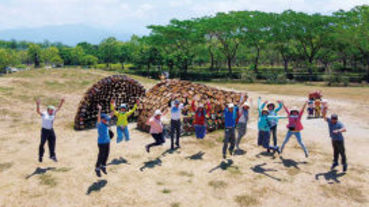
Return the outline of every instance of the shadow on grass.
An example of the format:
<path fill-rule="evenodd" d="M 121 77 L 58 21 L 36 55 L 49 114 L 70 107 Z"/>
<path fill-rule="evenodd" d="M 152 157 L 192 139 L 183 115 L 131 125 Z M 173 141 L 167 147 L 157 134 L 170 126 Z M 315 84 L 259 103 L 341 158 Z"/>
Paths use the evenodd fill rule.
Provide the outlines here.
<path fill-rule="evenodd" d="M 339 179 L 338 178 L 342 177 L 347 173 L 342 172 L 340 173 L 336 173 L 339 171 L 335 170 L 333 170 L 323 173 L 319 173 L 315 175 L 315 179 L 318 180 L 319 180 L 320 177 L 324 177 L 324 178 L 329 184 L 340 183 Z"/>
<path fill-rule="evenodd" d="M 146 168 L 150 168 L 151 169 L 156 167 L 157 166 L 161 166 L 162 162 L 160 158 L 160 157 L 156 158 L 155 160 L 151 160 L 144 163 L 144 167 L 143 165 L 140 169 L 140 171 L 144 171 Z"/>
<path fill-rule="evenodd" d="M 86 193 L 86 195 L 90 195 L 93 192 L 97 192 L 99 191 L 106 186 L 107 182 L 107 180 L 100 180 L 96 182 L 95 182 L 90 186 L 89 187 Z"/>
<path fill-rule="evenodd" d="M 195 160 L 202 160 L 203 158 L 203 156 L 205 153 L 201 151 L 197 153 L 190 156 L 186 157 L 186 159 Z"/>
<path fill-rule="evenodd" d="M 179 153 L 179 150 L 178 152 L 176 151 L 180 148 L 176 148 L 172 149 L 169 149 L 165 151 L 160 155 L 163 157 L 164 157 L 168 154 L 174 154 L 175 152 Z"/>
<path fill-rule="evenodd" d="M 49 171 L 53 171 L 57 168 L 53 167 L 50 167 L 44 168 L 37 167 L 34 172 L 27 176 L 26 175 L 26 179 L 28 179 L 36 175 L 39 175 L 44 174 Z"/>
<path fill-rule="evenodd" d="M 109 165 L 116 165 L 127 164 L 129 165 L 128 161 L 122 157 L 119 157 L 119 160 L 118 158 L 114 158 L 110 163 L 107 164 Z"/>
<path fill-rule="evenodd" d="M 223 161 L 217 166 L 210 170 L 209 173 L 211 173 L 218 169 L 225 170 L 226 170 L 233 165 L 233 160 L 229 159 L 228 158 L 227 162 Z"/>
<path fill-rule="evenodd" d="M 299 165 L 303 165 L 301 164 L 305 165 L 308 163 L 306 162 L 297 162 L 291 159 L 284 159 L 281 155 L 280 158 L 281 162 L 276 162 L 279 163 L 280 163 L 284 165 L 284 167 L 289 168 L 301 169 L 299 167 Z"/>
<path fill-rule="evenodd" d="M 236 149 L 234 153 L 234 155 L 240 155 L 238 156 L 245 155 L 247 152 L 245 150 L 241 149 Z"/>
<path fill-rule="evenodd" d="M 277 181 L 281 181 L 282 180 L 269 174 L 266 172 L 276 172 L 277 170 L 269 168 L 269 169 L 264 168 L 263 166 L 264 166 L 267 164 L 265 163 L 257 165 L 253 166 L 255 167 L 250 168 L 253 172 L 264 175 L 272 179 Z"/>
<path fill-rule="evenodd" d="M 270 157 L 274 159 L 275 157 L 273 152 L 269 152 L 265 151 L 263 152 L 261 152 L 255 156 L 258 158 L 265 157 Z"/>

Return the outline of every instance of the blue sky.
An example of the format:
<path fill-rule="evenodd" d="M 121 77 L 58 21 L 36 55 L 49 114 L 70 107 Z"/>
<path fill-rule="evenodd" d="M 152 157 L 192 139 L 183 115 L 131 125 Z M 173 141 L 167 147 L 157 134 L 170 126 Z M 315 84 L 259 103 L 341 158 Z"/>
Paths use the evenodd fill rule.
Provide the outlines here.
<path fill-rule="evenodd" d="M 132 33 L 142 34 L 147 33 L 145 26 L 152 24 L 166 24 L 170 19 L 175 18 L 181 19 L 211 15 L 221 11 L 224 12 L 232 10 L 258 10 L 272 12 L 280 12 L 287 9 L 312 13 L 318 12 L 323 13 L 330 13 L 339 9 L 347 10 L 357 5 L 369 4 L 369 0 L 152 0 L 0 0 L 0 30 L 29 27 L 39 27 L 53 25 L 81 24 L 91 26 L 112 30 L 125 31 Z"/>

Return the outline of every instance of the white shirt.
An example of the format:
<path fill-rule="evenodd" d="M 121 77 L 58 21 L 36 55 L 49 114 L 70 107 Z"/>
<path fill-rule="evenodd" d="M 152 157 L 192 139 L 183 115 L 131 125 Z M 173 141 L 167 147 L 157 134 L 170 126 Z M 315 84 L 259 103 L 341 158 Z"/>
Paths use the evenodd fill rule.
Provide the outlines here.
<path fill-rule="evenodd" d="M 53 129 L 53 124 L 55 117 L 55 112 L 53 112 L 52 116 L 51 114 L 50 116 L 48 112 L 43 112 L 41 116 L 42 118 L 42 128 L 47 129 Z"/>
<path fill-rule="evenodd" d="M 184 107 L 185 106 L 181 103 L 178 108 L 175 105 L 173 101 L 171 104 L 171 119 L 174 120 L 180 120 L 181 116 L 182 110 Z"/>
<path fill-rule="evenodd" d="M 239 119 L 239 123 L 246 123 L 248 121 L 248 117 L 245 117 L 244 113 L 244 109 L 242 107 L 239 111 L 240 118 Z"/>

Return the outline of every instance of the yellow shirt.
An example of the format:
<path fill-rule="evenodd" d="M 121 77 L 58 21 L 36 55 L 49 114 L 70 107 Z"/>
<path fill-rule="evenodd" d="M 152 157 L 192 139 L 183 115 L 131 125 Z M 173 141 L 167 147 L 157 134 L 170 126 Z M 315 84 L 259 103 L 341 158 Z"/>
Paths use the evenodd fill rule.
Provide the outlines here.
<path fill-rule="evenodd" d="M 114 104 L 111 104 L 111 109 L 114 113 L 114 116 L 116 116 L 118 120 L 117 119 L 117 124 L 115 125 L 119 126 L 123 126 L 124 127 L 128 125 L 128 117 L 133 114 L 133 113 L 137 108 L 137 104 L 135 104 L 133 109 L 127 112 L 125 112 L 123 113 L 115 110 Z"/>

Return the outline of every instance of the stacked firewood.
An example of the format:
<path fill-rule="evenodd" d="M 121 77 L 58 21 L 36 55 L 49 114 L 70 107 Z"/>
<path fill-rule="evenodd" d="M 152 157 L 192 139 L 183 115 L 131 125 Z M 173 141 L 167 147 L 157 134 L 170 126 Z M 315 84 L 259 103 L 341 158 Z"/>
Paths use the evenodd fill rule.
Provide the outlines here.
<path fill-rule="evenodd" d="M 188 81 L 172 80 L 164 80 L 148 90 L 143 100 L 141 106 L 141 112 L 138 118 L 137 123 L 137 127 L 141 130 L 145 131 L 149 131 L 149 127 L 146 125 L 146 121 L 151 117 L 156 109 L 160 109 L 163 113 L 168 110 L 168 102 L 174 97 L 183 101 L 186 96 L 190 105 L 193 99 L 198 104 L 202 103 L 205 104 L 209 101 L 212 109 L 209 113 L 209 118 L 211 118 L 211 114 L 221 114 L 225 106 L 229 103 L 233 103 L 237 104 L 240 100 L 241 94 L 231 91 L 220 90 L 218 89 L 201 84 L 192 83 Z M 189 114 L 193 113 L 189 106 L 188 108 Z"/>
<path fill-rule="evenodd" d="M 114 75 L 105 78 L 101 80 L 92 86 L 85 94 L 79 105 L 77 113 L 75 117 L 74 125 L 74 129 L 79 130 L 93 128 L 96 126 L 97 116 L 98 111 L 97 106 L 98 104 L 102 105 L 102 113 L 110 113 L 110 103 L 111 99 L 115 99 L 117 106 L 124 103 L 128 105 L 129 108 L 132 108 L 137 100 L 145 95 L 145 90 L 143 86 L 137 81 L 130 78 L 124 75 Z M 136 112 L 136 118 L 138 115 Z"/>

